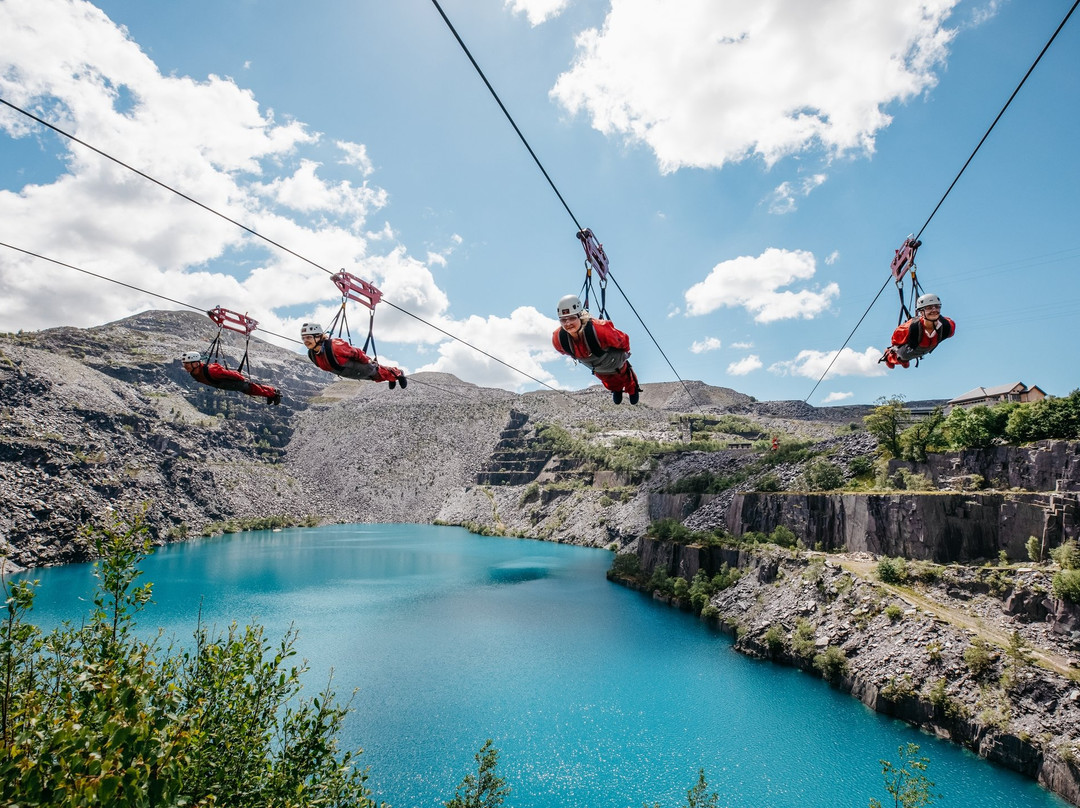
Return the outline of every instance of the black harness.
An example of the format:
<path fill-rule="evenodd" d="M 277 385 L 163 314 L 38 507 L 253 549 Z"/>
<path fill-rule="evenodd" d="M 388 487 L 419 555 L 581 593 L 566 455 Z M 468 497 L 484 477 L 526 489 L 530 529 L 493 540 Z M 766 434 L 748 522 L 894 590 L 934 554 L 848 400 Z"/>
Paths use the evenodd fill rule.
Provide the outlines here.
<path fill-rule="evenodd" d="M 923 332 L 922 318 L 917 318 L 909 329 L 908 337 L 905 344 L 913 349 L 919 348 Z M 938 343 L 952 336 L 952 324 L 946 319 L 941 317 L 940 321 L 941 329 L 938 339 Z"/>
<path fill-rule="evenodd" d="M 602 348 L 596 335 L 592 321 L 590 320 L 584 324 L 582 331 L 584 338 L 592 356 L 597 357 L 601 357 L 606 353 L 606 349 Z M 574 358 L 575 355 L 572 345 L 570 336 L 566 330 L 561 328 L 558 335 L 560 344 L 566 354 Z"/>
<path fill-rule="evenodd" d="M 316 357 L 321 354 L 322 356 L 333 370 L 339 373 L 345 369 L 343 365 L 338 362 L 332 348 L 332 341 L 330 338 L 323 340 L 321 347 L 317 350 L 313 348 L 308 350 L 309 359 L 318 366 Z"/>

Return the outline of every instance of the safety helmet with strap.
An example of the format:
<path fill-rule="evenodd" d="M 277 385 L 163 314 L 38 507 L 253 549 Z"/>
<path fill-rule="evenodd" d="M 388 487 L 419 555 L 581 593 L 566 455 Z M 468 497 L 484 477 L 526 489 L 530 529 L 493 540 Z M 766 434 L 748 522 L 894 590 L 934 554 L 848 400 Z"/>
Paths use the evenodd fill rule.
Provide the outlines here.
<path fill-rule="evenodd" d="M 204 356 L 201 352 L 195 351 L 190 351 L 183 353 L 180 359 L 181 363 L 202 363 L 206 361 Z"/>
<path fill-rule="evenodd" d="M 930 306 L 941 306 L 941 299 L 936 295 L 927 293 L 919 296 L 916 303 L 916 315 L 920 314 L 923 309 Z"/>
<path fill-rule="evenodd" d="M 321 337 L 324 332 L 320 324 L 312 322 L 308 322 L 303 324 L 300 332 L 302 337 L 309 336 Z"/>

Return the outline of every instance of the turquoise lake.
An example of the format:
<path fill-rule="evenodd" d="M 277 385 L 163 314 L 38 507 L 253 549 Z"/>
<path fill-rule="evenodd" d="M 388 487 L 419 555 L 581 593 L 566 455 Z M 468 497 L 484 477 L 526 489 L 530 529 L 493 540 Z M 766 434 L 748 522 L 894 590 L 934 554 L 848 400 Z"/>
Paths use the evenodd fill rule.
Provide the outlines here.
<path fill-rule="evenodd" d="M 231 622 L 261 622 L 275 641 L 293 624 L 300 631 L 298 649 L 311 662 L 307 693 L 314 696 L 331 668 L 340 701 L 357 689 L 342 741 L 349 748 L 361 747 L 375 796 L 397 808 L 440 808 L 474 764 L 473 756 L 490 737 L 500 752 L 499 772 L 512 788 L 506 808 L 636 808 L 657 802 L 664 808 L 682 806 L 700 768 L 727 808 L 831 808 L 867 805 L 871 797 L 888 805 L 879 759 L 898 761 L 897 748 L 910 741 L 919 744 L 945 808 L 1059 808 L 1067 804 L 1028 780 L 865 708 L 860 702 L 803 673 L 747 658 L 731 650 L 731 641 L 692 617 L 604 579 L 613 555 L 607 551 L 534 541 L 475 536 L 459 528 L 407 525 L 350 525 L 241 534 L 168 546 L 143 561 L 141 582 L 153 581 L 155 602 L 139 618 L 142 629 L 163 628 L 167 637 L 189 641 L 201 606 L 203 623 L 223 629 Z M 41 581 L 33 619 L 44 628 L 88 614 L 93 582 L 90 565 L 73 565 L 25 574 Z"/>

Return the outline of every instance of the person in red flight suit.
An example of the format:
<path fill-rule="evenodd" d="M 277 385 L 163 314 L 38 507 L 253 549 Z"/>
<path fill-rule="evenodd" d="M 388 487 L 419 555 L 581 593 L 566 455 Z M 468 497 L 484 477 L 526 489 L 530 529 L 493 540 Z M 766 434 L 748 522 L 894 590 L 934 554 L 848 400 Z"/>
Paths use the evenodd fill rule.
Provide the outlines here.
<path fill-rule="evenodd" d="M 321 369 L 346 378 L 368 380 L 378 382 L 387 381 L 390 389 L 394 389 L 399 382 L 403 390 L 407 387 L 407 379 L 404 373 L 397 368 L 381 366 L 376 360 L 369 357 L 360 349 L 341 339 L 329 337 L 318 323 L 303 323 L 301 330 L 301 335 L 311 361 Z"/>
<path fill-rule="evenodd" d="M 885 352 L 882 358 L 890 369 L 898 365 L 908 368 L 911 360 L 928 355 L 944 340 L 954 336 L 956 326 L 954 320 L 941 316 L 941 301 L 937 295 L 923 294 L 917 299 L 915 317 L 898 326 L 893 333 L 890 346 Z"/>
<path fill-rule="evenodd" d="M 240 372 L 228 369 L 216 362 L 208 363 L 204 355 L 196 351 L 185 352 L 181 358 L 183 367 L 196 381 L 215 388 L 240 392 L 250 396 L 267 398 L 267 405 L 276 406 L 281 402 L 281 393 L 272 386 L 250 382 Z"/>
<path fill-rule="evenodd" d="M 556 351 L 569 356 L 590 368 L 593 373 L 612 394 L 614 404 L 622 403 L 624 393 L 628 394 L 630 404 L 637 405 L 640 394 L 640 385 L 631 365 L 627 360 L 630 354 L 629 336 L 614 327 L 610 321 L 592 318 L 576 295 L 568 295 L 559 300 L 558 306 L 559 328 L 553 333 L 552 343 Z"/>

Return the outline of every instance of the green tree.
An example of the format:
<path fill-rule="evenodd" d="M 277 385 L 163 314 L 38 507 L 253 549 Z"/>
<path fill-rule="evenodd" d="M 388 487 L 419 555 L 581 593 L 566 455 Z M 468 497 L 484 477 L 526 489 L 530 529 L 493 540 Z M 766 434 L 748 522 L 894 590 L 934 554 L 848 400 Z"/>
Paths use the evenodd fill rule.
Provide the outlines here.
<path fill-rule="evenodd" d="M 640 559 L 636 553 L 629 552 L 617 554 L 614 559 L 612 565 L 612 572 L 616 577 L 631 578 L 637 578 L 641 573 Z"/>
<path fill-rule="evenodd" d="M 997 439 L 1005 438 L 1009 415 L 1018 405 L 1010 402 L 992 407 L 979 405 L 971 408 L 956 407 L 950 412 L 943 425 L 943 431 L 950 447 L 956 449 L 989 447 Z"/>
<path fill-rule="evenodd" d="M 909 460 L 917 462 L 924 462 L 927 458 L 928 453 L 945 445 L 945 439 L 941 429 L 945 419 L 943 410 L 940 406 L 935 408 L 931 414 L 916 421 L 901 433 L 899 440 L 903 458 Z"/>
<path fill-rule="evenodd" d="M 879 405 L 873 411 L 863 419 L 868 431 L 878 439 L 880 449 L 889 455 L 898 458 L 902 456 L 902 446 L 899 438 L 911 419 L 909 410 L 904 406 L 903 397 L 899 396 L 888 399 L 884 398 L 878 399 Z"/>
<path fill-rule="evenodd" d="M 91 535 L 101 559 L 94 568 L 98 583 L 90 615 L 78 628 L 67 624 L 44 636 L 28 622 L 33 592 L 31 584 L 4 584 L 8 617 L 0 640 L 0 804 L 28 806 L 268 806 L 375 806 L 365 785 L 367 773 L 354 767 L 355 754 L 339 754 L 337 737 L 347 710 L 336 705 L 329 687 L 311 701 L 298 698 L 305 665 L 285 665 L 295 653 L 291 633 L 273 655 L 257 626 L 216 639 L 199 629 L 194 650 L 179 654 L 135 633 L 136 616 L 151 597 L 151 584 L 137 586 L 138 564 L 147 549 L 143 511 L 118 516 Z"/>
<path fill-rule="evenodd" d="M 1064 542 L 1060 545 L 1050 550 L 1050 558 L 1063 569 L 1068 570 L 1075 570 L 1080 569 L 1080 546 L 1075 539 L 1071 539 Z"/>
<path fill-rule="evenodd" d="M 704 769 L 699 769 L 698 780 L 696 784 L 687 792 L 686 803 L 682 808 L 718 808 L 718 794 L 715 792 L 709 793 L 706 779 L 704 773 Z M 659 803 L 654 803 L 653 808 L 660 808 Z M 643 808 L 648 808 L 647 803 Z"/>
<path fill-rule="evenodd" d="M 886 790 L 893 799 L 895 808 L 923 808 L 942 796 L 931 792 L 935 784 L 924 775 L 930 760 L 925 757 L 917 757 L 920 747 L 912 742 L 898 748 L 901 761 L 899 767 L 886 760 L 880 760 Z M 882 808 L 882 804 L 876 799 L 870 799 L 869 808 Z"/>
<path fill-rule="evenodd" d="M 505 798 L 512 790 L 497 773 L 498 751 L 493 745 L 493 740 L 488 738 L 478 754 L 473 755 L 477 765 L 477 772 L 475 776 L 471 773 L 467 774 L 457 789 L 453 799 L 444 803 L 445 808 L 497 808 L 503 804 Z"/>
<path fill-rule="evenodd" d="M 806 488 L 811 491 L 830 491 L 841 487 L 843 483 L 843 476 L 839 466 L 823 458 L 816 458 L 807 467 L 803 475 Z"/>
<path fill-rule="evenodd" d="M 1062 570 L 1054 575 L 1052 582 L 1052 589 L 1055 596 L 1061 599 L 1074 603 L 1080 603 L 1080 570 Z"/>

